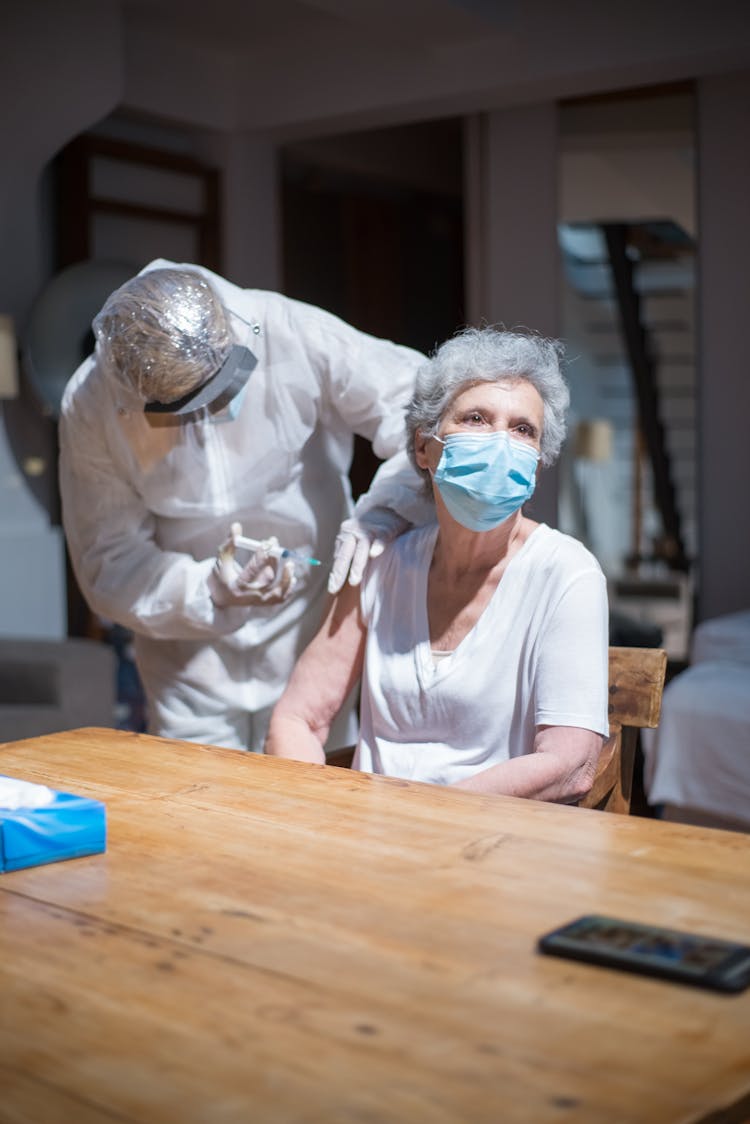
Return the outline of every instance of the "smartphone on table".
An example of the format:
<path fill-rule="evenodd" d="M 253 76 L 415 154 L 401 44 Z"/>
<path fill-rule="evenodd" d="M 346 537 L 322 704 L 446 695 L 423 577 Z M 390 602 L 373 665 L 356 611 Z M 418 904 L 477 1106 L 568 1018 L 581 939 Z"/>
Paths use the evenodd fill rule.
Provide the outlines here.
<path fill-rule="evenodd" d="M 538 942 L 539 952 L 727 992 L 738 992 L 750 985 L 750 946 L 717 938 L 599 915 L 584 915 L 541 937 Z"/>

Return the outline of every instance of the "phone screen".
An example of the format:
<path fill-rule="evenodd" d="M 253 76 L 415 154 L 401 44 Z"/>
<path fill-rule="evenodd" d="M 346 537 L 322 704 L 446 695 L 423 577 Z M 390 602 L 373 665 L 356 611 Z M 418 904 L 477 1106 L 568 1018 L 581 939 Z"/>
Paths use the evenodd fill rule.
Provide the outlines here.
<path fill-rule="evenodd" d="M 750 972 L 750 948 L 737 943 L 664 928 L 595 915 L 580 918 L 540 939 L 542 951 L 644 971 L 700 983 L 711 981 L 719 986 L 743 987 Z"/>

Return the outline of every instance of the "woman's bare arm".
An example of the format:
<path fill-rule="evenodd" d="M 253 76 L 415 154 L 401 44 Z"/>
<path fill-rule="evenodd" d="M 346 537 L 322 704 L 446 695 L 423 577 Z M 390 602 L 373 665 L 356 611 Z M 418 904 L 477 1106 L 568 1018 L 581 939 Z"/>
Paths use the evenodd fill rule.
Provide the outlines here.
<path fill-rule="evenodd" d="M 533 753 L 491 766 L 460 782 L 455 786 L 473 791 L 509 795 L 563 803 L 573 803 L 585 796 L 592 786 L 603 741 L 602 735 L 589 730 L 576 727 L 554 726 L 543 726 L 537 728 Z"/>
<path fill-rule="evenodd" d="M 325 762 L 324 747 L 331 723 L 361 675 L 366 629 L 361 616 L 359 588 L 346 584 L 333 601 L 321 627 L 298 661 L 286 688 L 274 709 L 264 750 L 267 754 L 321 763 Z"/>

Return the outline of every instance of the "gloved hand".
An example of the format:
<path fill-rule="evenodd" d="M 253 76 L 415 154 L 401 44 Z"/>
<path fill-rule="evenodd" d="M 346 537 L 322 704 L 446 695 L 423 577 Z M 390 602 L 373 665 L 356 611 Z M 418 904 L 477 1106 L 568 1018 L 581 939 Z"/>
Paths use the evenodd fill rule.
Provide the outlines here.
<path fill-rule="evenodd" d="M 237 606 L 263 606 L 283 603 L 290 597 L 296 584 L 296 573 L 293 561 L 285 561 L 280 557 L 278 540 L 272 537 L 262 542 L 246 563 L 240 566 L 235 557 L 235 536 L 241 534 L 241 526 L 233 523 L 229 537 L 219 548 L 215 565 L 208 578 L 208 585 L 212 600 L 217 607 L 223 608 Z"/>
<path fill-rule="evenodd" d="M 334 546 L 334 556 L 328 583 L 328 592 L 334 594 L 339 592 L 348 577 L 349 584 L 355 586 L 361 583 L 367 561 L 381 554 L 387 544 L 411 526 L 409 522 L 391 509 L 383 507 L 374 507 L 358 517 L 347 519 L 341 524 Z"/>

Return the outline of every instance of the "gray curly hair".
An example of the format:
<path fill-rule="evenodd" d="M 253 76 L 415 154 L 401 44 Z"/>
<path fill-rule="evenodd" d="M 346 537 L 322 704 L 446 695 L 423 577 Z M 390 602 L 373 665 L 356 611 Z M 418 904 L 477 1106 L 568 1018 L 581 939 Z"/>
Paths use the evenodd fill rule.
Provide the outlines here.
<path fill-rule="evenodd" d="M 507 330 L 495 327 L 465 328 L 440 346 L 429 360 L 418 369 L 413 396 L 406 410 L 407 450 L 415 468 L 428 480 L 428 473 L 417 466 L 415 456 L 415 438 L 418 431 L 427 437 L 437 436 L 440 423 L 452 401 L 464 389 L 482 382 L 506 382 L 522 378 L 534 386 L 542 398 L 544 407 L 540 454 L 541 463 L 546 466 L 553 464 L 559 454 L 566 432 L 566 414 L 570 399 L 569 391 L 560 369 L 564 346 L 559 341 L 545 338 L 535 333 Z"/>

